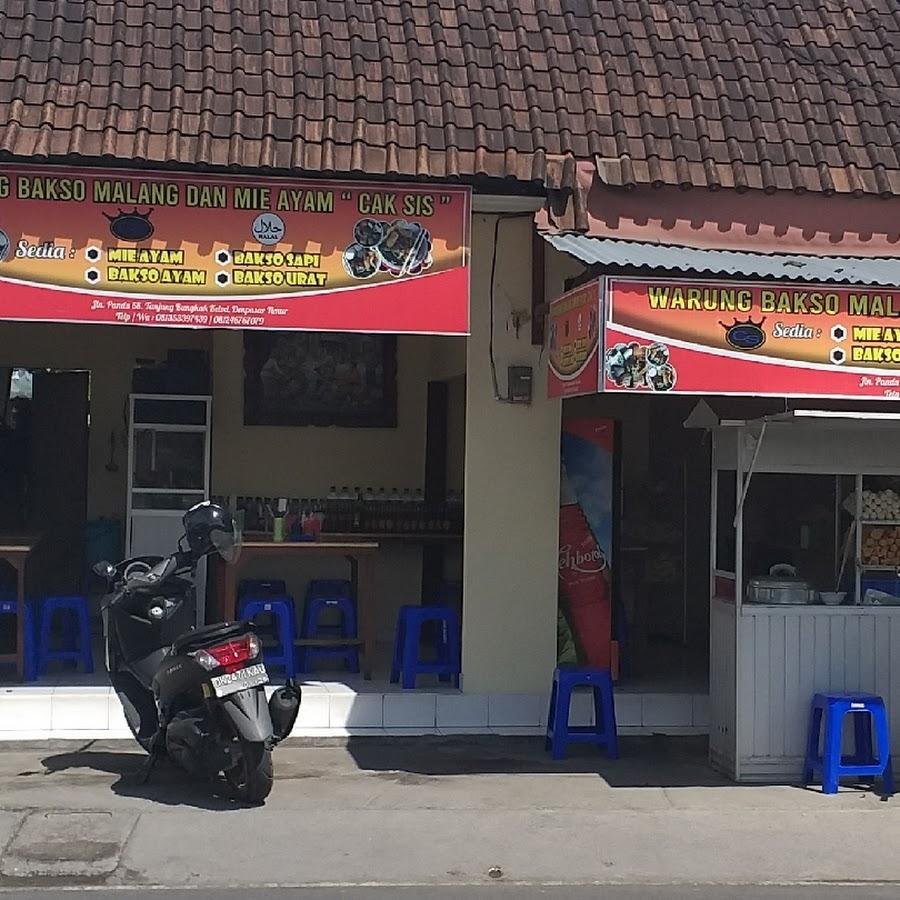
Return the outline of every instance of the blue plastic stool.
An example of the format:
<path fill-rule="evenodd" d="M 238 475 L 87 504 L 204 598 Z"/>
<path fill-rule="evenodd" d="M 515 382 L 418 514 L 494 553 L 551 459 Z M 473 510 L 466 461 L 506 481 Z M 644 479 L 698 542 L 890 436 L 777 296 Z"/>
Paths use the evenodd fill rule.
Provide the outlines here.
<path fill-rule="evenodd" d="M 25 601 L 23 610 L 24 616 L 23 630 L 24 634 L 24 669 L 23 676 L 26 681 L 36 681 L 38 664 L 35 642 L 35 635 L 33 606 L 30 602 Z M 18 615 L 18 603 L 16 599 L 1 599 L 0 604 L 0 615 Z"/>
<path fill-rule="evenodd" d="M 815 694 L 812 701 L 804 774 L 804 786 L 811 784 L 816 769 L 821 771 L 823 794 L 837 794 L 840 777 L 854 776 L 873 781 L 880 776 L 883 780 L 884 793 L 887 797 L 894 793 L 894 789 L 888 720 L 884 701 L 880 696 L 868 694 L 837 693 L 833 694 Z M 842 734 L 844 717 L 849 714 L 854 715 L 854 756 L 842 757 Z M 824 730 L 823 755 L 818 752 L 820 734 Z M 873 727 L 878 750 L 873 743 Z"/>
<path fill-rule="evenodd" d="M 343 597 L 352 598 L 352 585 L 350 581 L 343 579 L 314 579 L 309 582 L 306 594 L 306 600 L 323 597 Z"/>
<path fill-rule="evenodd" d="M 40 615 L 39 636 L 37 657 L 39 674 L 46 674 L 49 662 L 53 661 L 82 663 L 86 674 L 94 672 L 87 597 L 81 595 L 45 597 L 40 606 Z M 65 636 L 67 639 L 62 649 L 51 648 L 51 634 L 54 617 L 62 613 L 70 623 L 74 620 L 75 628 L 69 630 Z"/>
<path fill-rule="evenodd" d="M 351 582 L 344 579 L 312 579 L 308 585 L 305 598 L 305 609 L 313 600 L 330 599 L 339 599 L 349 602 L 353 609 L 355 618 L 355 602 L 353 598 L 353 591 Z M 355 625 L 351 634 L 344 635 L 342 625 L 334 626 L 326 626 L 319 624 L 316 631 L 319 636 L 339 636 L 356 637 Z M 304 635 L 311 638 L 316 635 Z"/>
<path fill-rule="evenodd" d="M 451 681 L 458 688 L 461 667 L 460 644 L 460 625 L 456 612 L 448 607 L 407 605 L 400 608 L 397 622 L 394 651 L 390 681 L 395 684 L 402 679 L 403 689 L 414 689 L 418 674 L 438 674 L 440 681 Z M 422 626 L 427 622 L 439 622 L 438 656 L 436 661 L 421 660 L 420 649 Z"/>
<path fill-rule="evenodd" d="M 336 640 L 342 639 L 353 640 L 357 638 L 356 610 L 352 598 L 349 594 L 327 594 L 320 596 L 311 596 L 307 599 L 301 631 L 301 638 L 316 639 L 326 635 L 334 636 Z M 301 647 L 298 665 L 301 672 L 311 672 L 313 662 L 318 659 L 337 659 L 342 661 L 347 670 L 353 673 L 359 673 L 360 667 L 359 646 L 337 645 L 330 647 Z M 321 614 L 327 610 L 334 610 L 340 613 L 340 623 L 337 629 L 324 627 L 320 624 Z"/>
<path fill-rule="evenodd" d="M 282 599 L 287 599 L 294 609 L 294 600 L 292 596 L 288 595 L 285 581 L 281 579 L 243 579 L 239 586 L 236 613 L 238 619 L 246 619 L 244 608 L 249 600 Z M 259 634 L 277 643 L 281 640 L 278 618 L 269 610 L 268 621 L 264 623 L 255 622 Z M 295 612 L 292 620 L 296 625 L 296 617 Z"/>
<path fill-rule="evenodd" d="M 295 612 L 293 599 L 287 596 L 258 598 L 248 597 L 243 600 L 240 607 L 240 618 L 250 621 L 263 614 L 273 615 L 276 627 L 276 647 L 263 649 L 263 657 L 266 665 L 283 667 L 287 676 L 293 678 L 296 674 L 296 663 L 294 649 L 294 637 L 296 633 Z"/>
<path fill-rule="evenodd" d="M 239 584 L 238 589 L 238 598 L 242 599 L 246 597 L 260 598 L 267 597 L 282 597 L 287 596 L 286 582 L 282 579 L 242 579 Z"/>
<path fill-rule="evenodd" d="M 565 668 L 559 667 L 554 672 L 547 726 L 546 749 L 552 751 L 553 760 L 565 759 L 568 743 L 590 743 L 606 747 L 609 758 L 617 759 L 619 755 L 611 672 L 607 669 L 583 668 Z M 595 714 L 595 726 L 573 726 L 569 724 L 570 707 L 573 690 L 581 685 L 592 688 Z"/>
<path fill-rule="evenodd" d="M 357 638 L 356 610 L 352 598 L 348 595 L 317 595 L 308 598 L 305 607 L 303 624 L 301 630 L 301 637 L 313 638 L 332 633 L 337 637 L 352 638 Z M 321 614 L 328 610 L 332 610 L 340 613 L 340 623 L 336 626 L 322 626 L 320 622 Z"/>

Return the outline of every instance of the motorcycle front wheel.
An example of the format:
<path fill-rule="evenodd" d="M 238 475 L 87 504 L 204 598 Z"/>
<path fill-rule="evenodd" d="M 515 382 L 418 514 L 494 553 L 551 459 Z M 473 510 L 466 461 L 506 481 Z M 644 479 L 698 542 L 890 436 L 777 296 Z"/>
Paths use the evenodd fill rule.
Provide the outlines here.
<path fill-rule="evenodd" d="M 228 783 L 239 799 L 248 803 L 262 803 L 267 797 L 272 789 L 274 777 L 273 772 L 272 752 L 263 743 L 240 740 L 240 760 L 236 766 L 224 773 Z"/>

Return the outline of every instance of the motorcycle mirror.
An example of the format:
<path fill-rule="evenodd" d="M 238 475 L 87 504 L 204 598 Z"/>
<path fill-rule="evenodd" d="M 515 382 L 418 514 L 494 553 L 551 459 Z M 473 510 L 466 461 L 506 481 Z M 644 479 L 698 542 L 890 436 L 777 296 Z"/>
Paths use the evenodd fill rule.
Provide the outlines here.
<path fill-rule="evenodd" d="M 94 573 L 107 580 L 111 580 L 115 574 L 115 567 L 109 562 L 104 560 L 96 563 L 93 567 Z"/>

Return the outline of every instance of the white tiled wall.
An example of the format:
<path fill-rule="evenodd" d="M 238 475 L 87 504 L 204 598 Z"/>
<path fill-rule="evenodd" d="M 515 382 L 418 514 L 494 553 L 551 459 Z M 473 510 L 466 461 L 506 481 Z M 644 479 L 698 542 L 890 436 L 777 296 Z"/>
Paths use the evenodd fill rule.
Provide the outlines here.
<path fill-rule="evenodd" d="M 8 735 L 15 733 L 35 733 L 37 737 L 41 737 L 40 732 L 50 732 L 52 717 L 52 689 L 24 687 L 0 690 L 0 739 L 9 739 Z"/>
<path fill-rule="evenodd" d="M 536 694 L 464 694 L 443 689 L 436 691 L 404 691 L 397 689 L 372 689 L 357 691 L 345 684 L 316 682 L 303 685 L 303 702 L 292 736 L 341 736 L 349 734 L 493 733 L 514 735 L 540 734 L 546 725 L 548 697 Z M 54 738 L 128 738 L 130 734 L 119 700 L 110 687 L 19 687 L 0 689 L 0 741 Z M 658 732 L 707 734 L 709 730 L 709 702 L 706 695 L 674 694 L 644 694 L 616 692 L 615 701 L 618 728 L 625 734 Z M 593 724 L 593 707 L 590 694 L 578 692 L 574 697 L 569 721 L 574 725 Z"/>
<path fill-rule="evenodd" d="M 693 699 L 691 695 L 681 694 L 643 694 L 642 699 L 642 725 L 648 726 L 653 725 L 661 727 L 690 727 L 693 723 Z"/>
<path fill-rule="evenodd" d="M 642 695 L 636 694 L 621 693 L 614 696 L 614 700 L 617 723 L 618 727 L 639 727 L 643 725 Z"/>
<path fill-rule="evenodd" d="M 547 701 L 544 696 L 533 694 L 495 694 L 489 695 L 488 716 L 488 723 L 491 728 L 498 727 L 534 727 L 539 726 L 545 721 Z"/>
<path fill-rule="evenodd" d="M 692 723 L 694 727 L 708 729 L 710 725 L 711 716 L 710 711 L 710 703 L 708 695 L 693 695 L 693 718 Z"/>
<path fill-rule="evenodd" d="M 317 729 L 326 729 L 330 727 L 330 696 L 327 692 L 315 693 L 304 691 L 300 708 L 295 728 L 300 729 L 312 728 Z"/>
<path fill-rule="evenodd" d="M 68 688 L 56 687 L 51 698 L 51 728 L 56 732 L 74 731 L 83 732 L 88 731 L 107 732 L 109 728 L 109 712 L 110 690 L 84 687 L 74 687 Z"/>
<path fill-rule="evenodd" d="M 376 693 L 368 694 L 334 693 L 330 695 L 330 727 L 353 729 L 375 728 L 382 729 L 384 722 L 384 700 L 383 695 Z"/>
<path fill-rule="evenodd" d="M 385 693 L 383 700 L 384 722 L 384 729 L 401 728 L 425 728 L 434 729 L 436 725 L 436 695 L 432 693 L 416 692 L 408 693 Z"/>
<path fill-rule="evenodd" d="M 131 734 L 121 703 L 114 691 L 110 691 L 108 698 L 109 714 L 109 725 L 110 737 L 117 738 L 130 738 Z"/>
<path fill-rule="evenodd" d="M 439 729 L 448 728 L 472 728 L 487 729 L 489 720 L 489 696 L 484 694 L 442 694 L 437 696 L 436 707 L 436 724 Z"/>

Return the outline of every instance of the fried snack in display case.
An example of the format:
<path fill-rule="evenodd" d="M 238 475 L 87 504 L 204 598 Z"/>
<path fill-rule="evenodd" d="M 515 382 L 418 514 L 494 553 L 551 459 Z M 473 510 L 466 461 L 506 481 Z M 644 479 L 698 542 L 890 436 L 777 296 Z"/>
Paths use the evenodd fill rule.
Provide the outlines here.
<path fill-rule="evenodd" d="M 863 525 L 863 532 L 861 550 L 861 561 L 864 566 L 879 567 L 900 567 L 900 526 L 879 526 Z"/>

